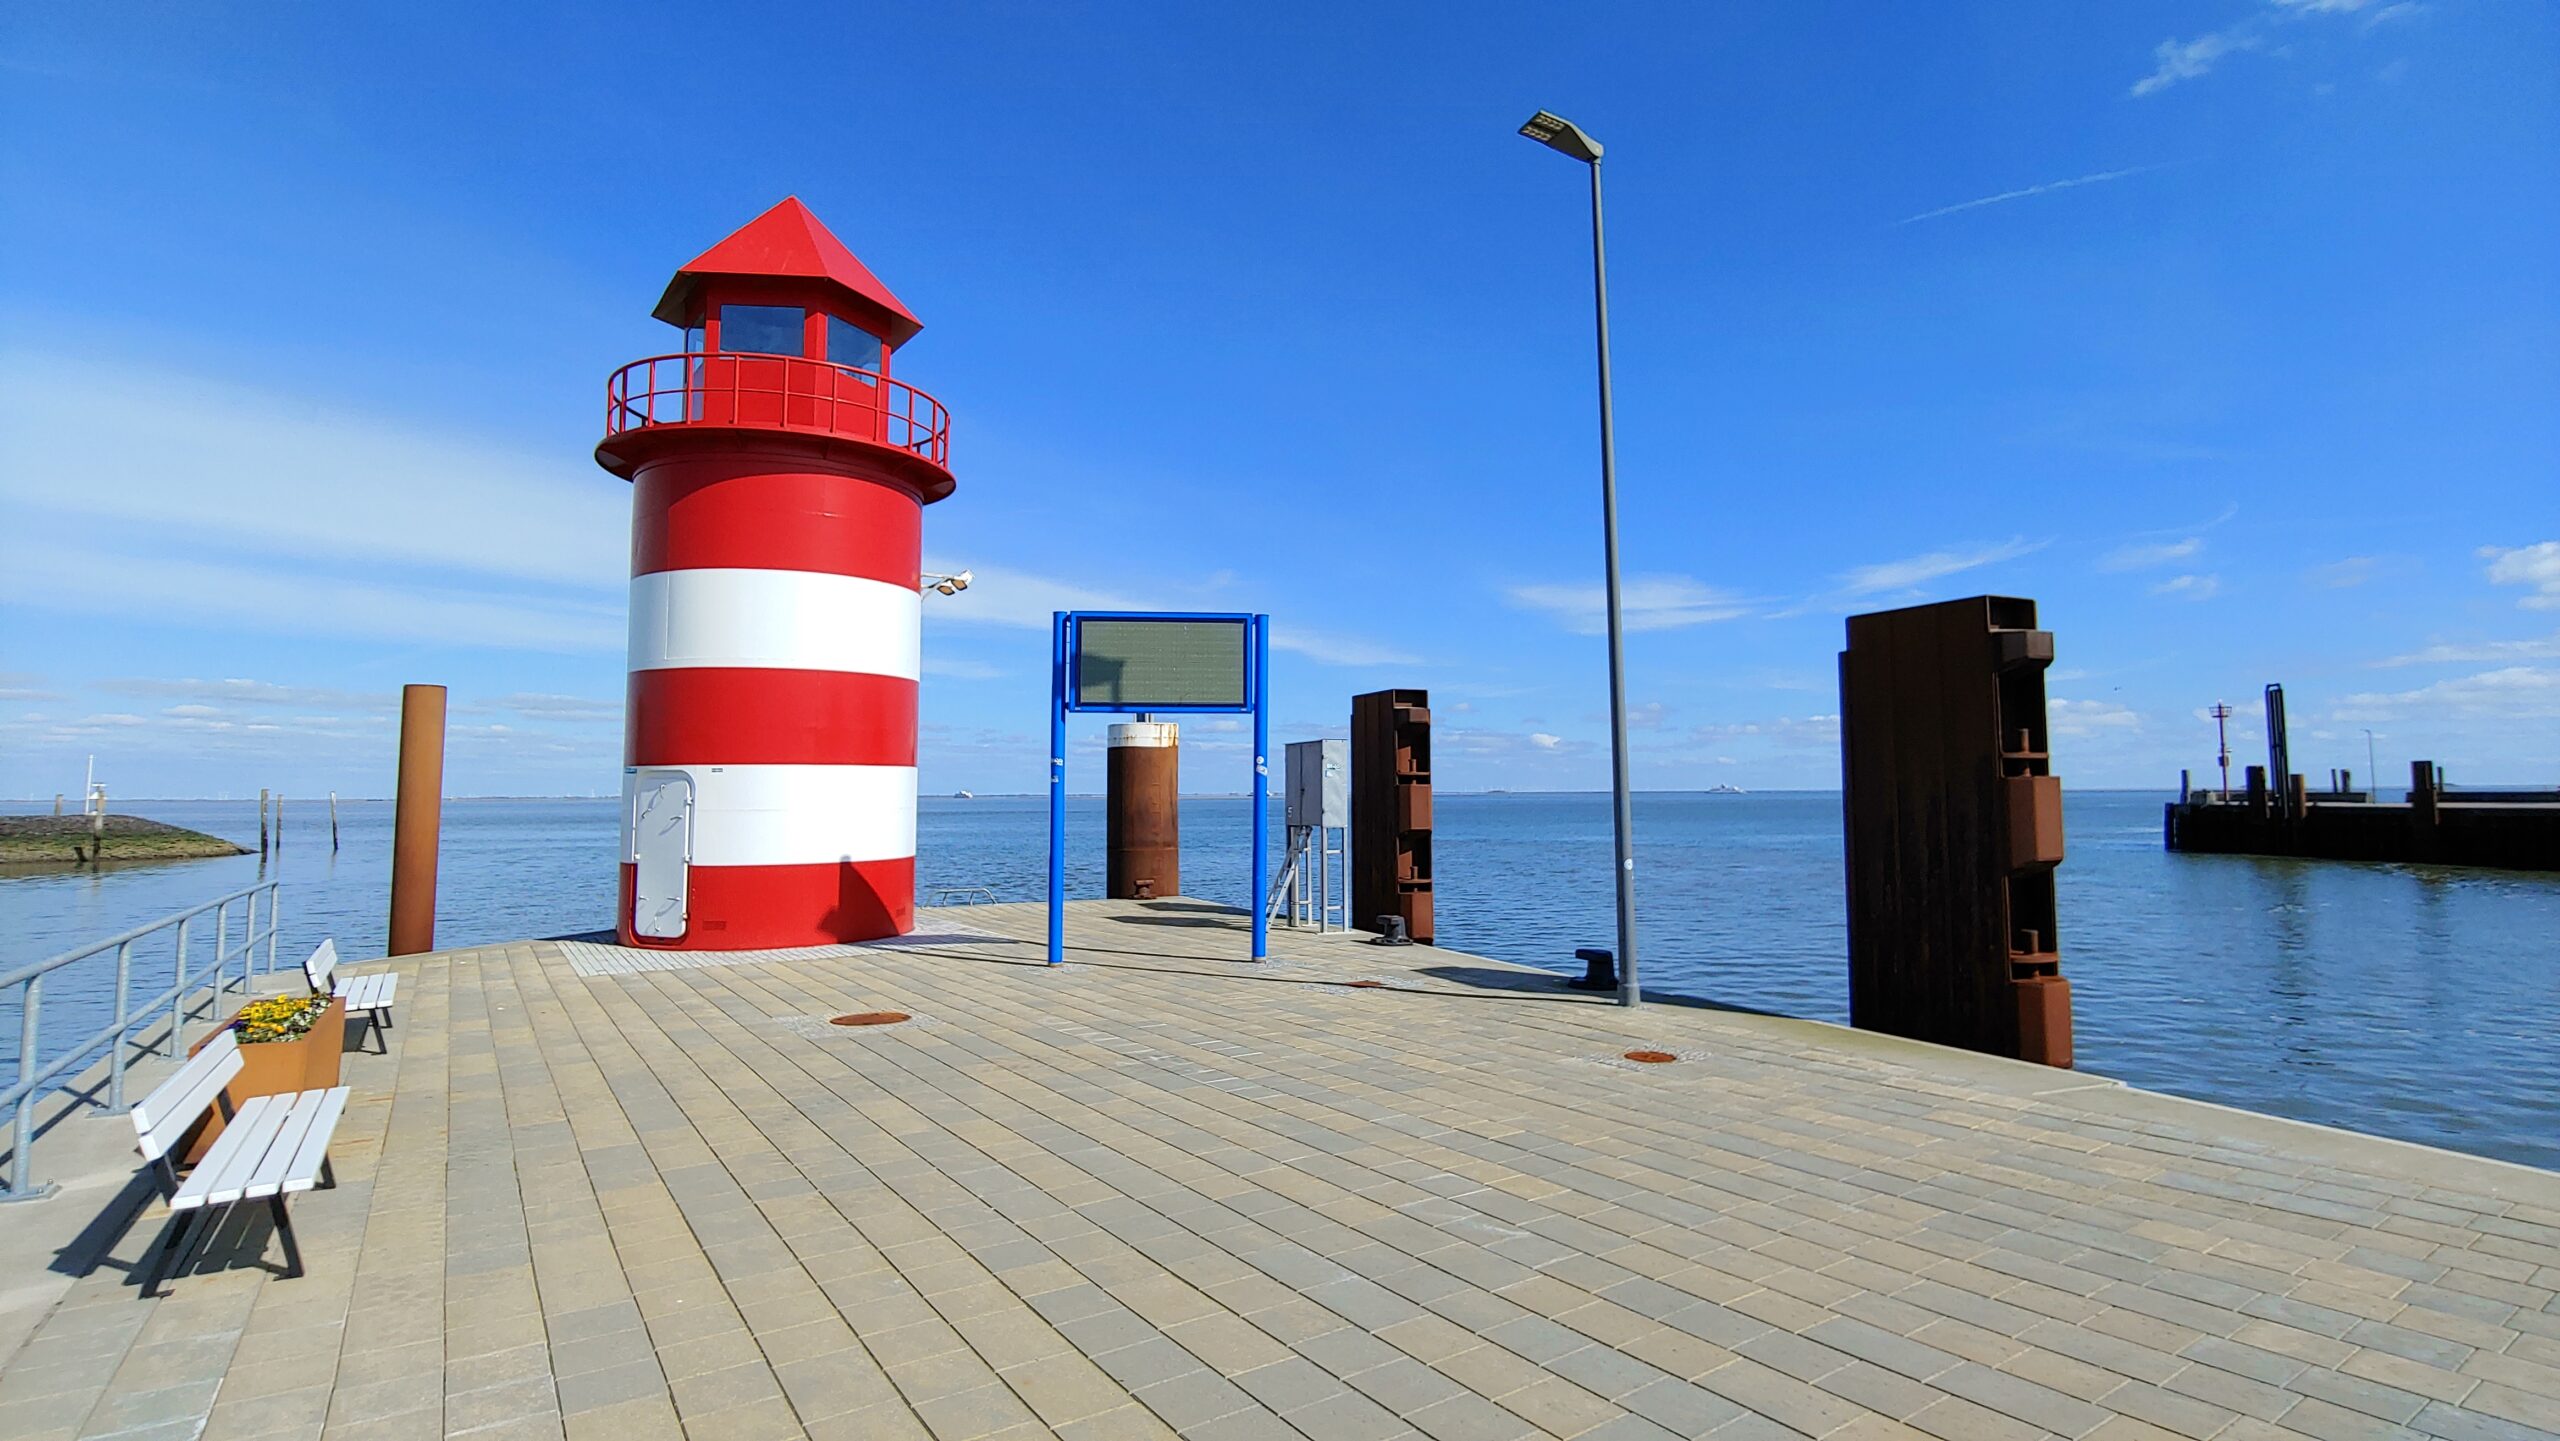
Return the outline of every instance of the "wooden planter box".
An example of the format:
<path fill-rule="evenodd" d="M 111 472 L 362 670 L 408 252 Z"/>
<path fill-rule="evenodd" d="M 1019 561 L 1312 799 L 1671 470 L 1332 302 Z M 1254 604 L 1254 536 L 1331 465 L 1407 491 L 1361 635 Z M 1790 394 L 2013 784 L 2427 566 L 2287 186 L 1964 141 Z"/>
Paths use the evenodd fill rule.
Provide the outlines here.
<path fill-rule="evenodd" d="M 243 1068 L 225 1088 L 224 1097 L 233 1112 L 252 1097 L 329 1088 L 339 1084 L 346 1020 L 344 1001 L 334 997 L 310 1030 L 297 1040 L 242 1044 L 238 1050 Z M 184 1160 L 189 1165 L 200 1159 L 224 1125 L 219 1107 L 207 1113 L 201 1128 L 184 1145 Z M 217 1028 L 190 1047 L 190 1057 L 221 1032 Z M 237 1021 L 237 1013 L 223 1028 Z"/>

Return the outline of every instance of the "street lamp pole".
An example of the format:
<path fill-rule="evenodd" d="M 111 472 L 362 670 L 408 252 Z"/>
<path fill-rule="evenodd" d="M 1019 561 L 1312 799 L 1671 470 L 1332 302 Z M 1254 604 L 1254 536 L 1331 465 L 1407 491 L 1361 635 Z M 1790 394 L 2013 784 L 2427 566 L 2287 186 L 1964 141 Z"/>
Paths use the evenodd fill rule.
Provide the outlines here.
<path fill-rule="evenodd" d="M 2378 763 L 2375 757 L 2375 733 L 2367 728 L 2362 731 L 2368 742 L 2368 782 L 2367 793 L 2375 801 L 2379 801 L 2379 780 Z"/>
<path fill-rule="evenodd" d="M 1614 430 L 1607 301 L 1600 144 L 1570 122 L 1542 110 L 1523 126 L 1520 133 L 1588 165 L 1591 191 L 1607 638 L 1610 693 L 1619 1004 L 1632 1007 L 1640 1002 L 1633 875 L 1632 811 L 1624 678 L 1623 639 L 1614 456 Z"/>

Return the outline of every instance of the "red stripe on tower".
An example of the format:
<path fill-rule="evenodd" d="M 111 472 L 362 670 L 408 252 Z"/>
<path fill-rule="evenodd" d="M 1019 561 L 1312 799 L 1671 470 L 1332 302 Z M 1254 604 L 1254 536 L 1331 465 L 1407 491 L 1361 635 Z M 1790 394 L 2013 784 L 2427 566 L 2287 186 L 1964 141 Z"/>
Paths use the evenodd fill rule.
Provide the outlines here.
<path fill-rule="evenodd" d="M 846 672 L 701 667 L 636 671 L 630 675 L 628 702 L 628 762 L 640 766 L 683 766 L 717 754 L 727 764 L 912 766 L 916 741 L 918 685 L 913 679 Z M 753 691 L 767 704 L 752 713 L 740 713 L 735 697 Z"/>
<path fill-rule="evenodd" d="M 952 491 L 942 406 L 891 376 L 891 355 L 919 323 L 796 199 L 786 200 L 679 271 L 654 314 L 701 339 L 685 353 L 635 362 L 612 377 L 599 464 L 634 483 L 624 835 L 617 928 L 625 944 L 700 949 L 762 948 L 872 939 L 912 928 L 922 506 Z"/>

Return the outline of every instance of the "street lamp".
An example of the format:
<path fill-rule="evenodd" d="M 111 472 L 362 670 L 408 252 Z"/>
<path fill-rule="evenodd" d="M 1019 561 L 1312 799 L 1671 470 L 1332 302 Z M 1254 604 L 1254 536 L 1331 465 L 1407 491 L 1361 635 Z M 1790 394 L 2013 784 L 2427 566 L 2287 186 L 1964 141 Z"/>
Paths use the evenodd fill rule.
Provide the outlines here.
<path fill-rule="evenodd" d="M 1633 885 L 1632 814 L 1629 775 L 1614 466 L 1614 445 L 1601 178 L 1602 146 L 1571 122 L 1542 109 L 1523 125 L 1519 133 L 1589 166 L 1591 190 L 1607 636 L 1609 665 L 1620 1005 L 1632 1006 L 1640 1003 Z"/>
<path fill-rule="evenodd" d="M 967 589 L 971 585 L 973 578 L 972 571 L 965 570 L 950 574 L 924 573 L 920 578 L 920 589 L 930 589 L 942 595 L 950 596 Z"/>
<path fill-rule="evenodd" d="M 2375 801 L 2379 800 L 2379 780 L 2378 763 L 2375 758 L 2375 734 L 2370 728 L 2364 728 L 2363 733 L 2368 742 L 2368 795 Z"/>

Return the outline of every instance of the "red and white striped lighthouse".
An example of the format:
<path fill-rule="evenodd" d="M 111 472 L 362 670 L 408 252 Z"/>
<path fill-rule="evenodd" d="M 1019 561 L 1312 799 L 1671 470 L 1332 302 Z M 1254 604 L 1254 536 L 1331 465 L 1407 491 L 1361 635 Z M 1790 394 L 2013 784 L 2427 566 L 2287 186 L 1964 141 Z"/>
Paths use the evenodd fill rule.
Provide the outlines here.
<path fill-rule="evenodd" d="M 685 331 L 683 353 L 638 360 L 612 376 L 599 464 L 634 484 L 620 931 L 624 945 L 743 950 L 861 940 L 904 933 L 913 926 L 921 507 L 951 493 L 947 416 L 941 404 L 891 376 L 891 355 L 921 324 L 796 198 L 786 199 L 676 272 L 653 314 Z"/>

